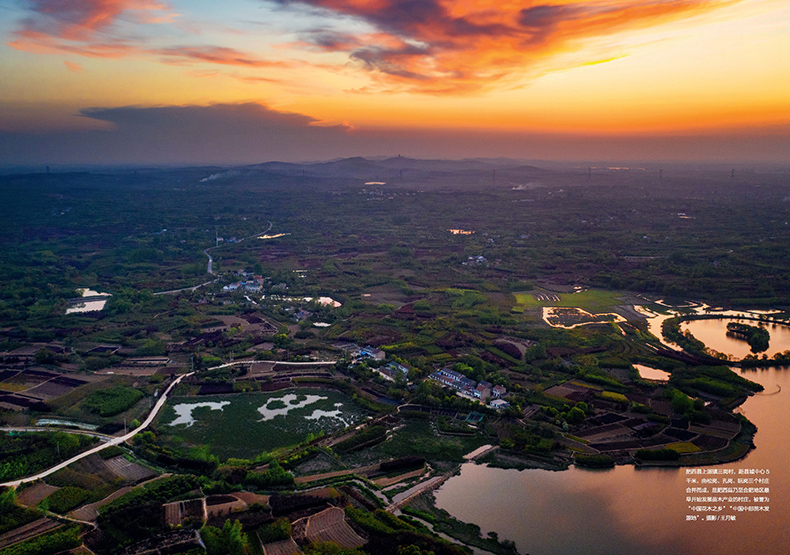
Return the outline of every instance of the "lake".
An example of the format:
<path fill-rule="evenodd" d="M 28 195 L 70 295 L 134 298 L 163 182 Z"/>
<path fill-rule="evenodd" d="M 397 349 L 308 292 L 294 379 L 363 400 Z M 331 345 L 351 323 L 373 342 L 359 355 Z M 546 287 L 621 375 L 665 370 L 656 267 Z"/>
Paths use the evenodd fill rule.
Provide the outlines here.
<path fill-rule="evenodd" d="M 758 326 L 758 322 L 753 320 L 739 319 L 714 319 L 710 320 L 694 320 L 681 323 L 681 330 L 691 332 L 693 336 L 704 343 L 709 347 L 721 353 L 732 355 L 739 360 L 752 353 L 749 345 L 746 341 L 726 336 L 726 327 L 728 323 L 733 322 L 743 323 L 752 326 Z M 787 326 L 767 323 L 763 325 L 769 332 L 771 337 L 768 350 L 755 354 L 761 356 L 766 353 L 770 357 L 777 353 L 790 349 L 790 330 Z"/>
<path fill-rule="evenodd" d="M 520 552 L 534 555 L 557 554 L 697 554 L 790 553 L 790 476 L 784 467 L 790 458 L 790 445 L 786 440 L 790 435 L 790 369 L 735 370 L 765 387 L 765 391 L 749 398 L 739 409 L 759 428 L 754 441 L 757 447 L 742 460 L 709 468 L 733 469 L 737 475 L 738 469 L 768 469 L 770 473 L 769 513 L 737 513 L 735 522 L 686 521 L 686 515 L 692 514 L 686 501 L 686 469 L 639 469 L 629 465 L 607 470 L 585 470 L 574 467 L 562 472 L 539 470 L 505 470 L 470 464 L 463 465 L 460 475 L 450 479 L 436 491 L 436 505 L 461 520 L 478 524 L 484 534 L 495 530 L 501 538 L 515 541 Z M 711 335 L 708 346 L 725 353 L 726 326 L 721 335 Z M 784 350 L 790 347 L 785 327 L 775 346 Z M 773 348 L 775 330 L 770 327 Z"/>

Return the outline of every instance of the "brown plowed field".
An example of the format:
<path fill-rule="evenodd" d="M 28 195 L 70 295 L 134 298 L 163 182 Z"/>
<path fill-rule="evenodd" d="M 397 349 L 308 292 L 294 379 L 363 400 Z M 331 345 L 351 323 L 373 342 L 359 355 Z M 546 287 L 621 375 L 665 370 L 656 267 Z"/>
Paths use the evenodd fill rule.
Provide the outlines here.
<path fill-rule="evenodd" d="M 58 487 L 47 484 L 43 482 L 38 482 L 33 485 L 24 489 L 18 496 L 18 499 L 21 504 L 31 507 L 35 506 L 44 499 L 59 489 Z"/>
<path fill-rule="evenodd" d="M 48 518 L 42 518 L 5 534 L 0 537 L 0 549 L 2 549 L 37 536 L 55 529 L 62 525 L 58 522 Z"/>
<path fill-rule="evenodd" d="M 269 543 L 263 545 L 263 549 L 264 555 L 291 555 L 295 553 L 302 553 L 302 552 L 298 545 L 291 539 L 282 541 Z"/>
<path fill-rule="evenodd" d="M 334 542 L 344 548 L 353 549 L 363 545 L 367 542 L 362 538 L 349 526 L 345 520 L 345 514 L 343 510 L 336 507 L 331 507 L 310 517 L 309 517 L 305 533 L 305 537 L 312 542 L 324 542 L 329 541 Z"/>

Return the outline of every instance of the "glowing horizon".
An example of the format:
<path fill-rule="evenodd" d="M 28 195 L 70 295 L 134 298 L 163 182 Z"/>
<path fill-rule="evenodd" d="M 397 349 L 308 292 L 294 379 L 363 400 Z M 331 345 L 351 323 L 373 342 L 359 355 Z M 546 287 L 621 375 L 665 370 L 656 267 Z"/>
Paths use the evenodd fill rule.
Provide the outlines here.
<path fill-rule="evenodd" d="M 346 135 L 375 134 L 381 155 L 387 148 L 386 133 L 392 134 L 389 153 L 409 131 L 416 137 L 455 131 L 466 136 L 472 151 L 475 134 L 617 137 L 716 136 L 723 140 L 747 136 L 775 142 L 771 158 L 790 162 L 787 146 L 790 118 L 790 6 L 782 0 L 588 0 L 584 2 L 463 0 L 230 0 L 220 7 L 207 0 L 11 0 L 1 24 L 0 69 L 5 78 L 0 86 L 0 136 L 4 144 L 35 144 L 42 159 L 56 158 L 62 153 L 55 136 L 92 133 L 145 136 L 128 130 L 147 125 L 153 135 L 163 125 L 150 118 L 180 115 L 184 130 L 191 127 L 185 116 L 201 113 L 201 124 L 231 125 L 234 120 L 215 119 L 235 112 L 226 107 L 259 105 L 265 116 L 303 127 L 341 130 Z M 149 119 L 113 120 L 95 116 L 123 109 Z M 307 147 L 294 139 L 292 160 L 310 158 Z M 0 162 L 12 164 L 22 151 L 13 149 Z M 250 149 L 246 160 L 266 158 L 266 153 Z M 701 148 L 700 159 L 716 154 Z M 354 141 L 348 141 L 347 155 L 353 155 Z"/>

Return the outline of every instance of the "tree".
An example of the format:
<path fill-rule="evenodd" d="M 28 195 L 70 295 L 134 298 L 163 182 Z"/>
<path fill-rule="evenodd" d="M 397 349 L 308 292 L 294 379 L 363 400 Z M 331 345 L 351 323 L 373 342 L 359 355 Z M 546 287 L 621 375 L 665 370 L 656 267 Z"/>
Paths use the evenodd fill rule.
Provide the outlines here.
<path fill-rule="evenodd" d="M 693 412 L 694 406 L 693 400 L 683 393 L 679 391 L 676 391 L 671 400 L 671 406 L 674 412 L 678 414 L 687 414 Z"/>
<path fill-rule="evenodd" d="M 242 526 L 239 520 L 232 521 L 227 520 L 223 526 L 223 535 L 225 536 L 229 550 L 229 555 L 246 555 L 247 538 L 242 531 Z"/>
<path fill-rule="evenodd" d="M 35 357 L 35 362 L 38 364 L 54 364 L 56 361 L 56 357 L 55 353 L 46 347 L 42 347 L 36 352 Z"/>
<path fill-rule="evenodd" d="M 577 424 L 583 421 L 585 417 L 584 411 L 577 406 L 576 406 L 566 413 L 565 417 L 567 422 L 572 425 Z"/>

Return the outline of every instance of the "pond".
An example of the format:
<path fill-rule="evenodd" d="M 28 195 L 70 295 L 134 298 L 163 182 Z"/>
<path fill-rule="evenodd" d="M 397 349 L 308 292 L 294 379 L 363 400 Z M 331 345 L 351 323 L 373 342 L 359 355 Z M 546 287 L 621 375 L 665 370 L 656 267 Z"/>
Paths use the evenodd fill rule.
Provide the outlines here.
<path fill-rule="evenodd" d="M 99 426 L 94 424 L 90 424 L 59 419 L 45 418 L 36 420 L 35 426 L 58 426 L 73 427 L 89 431 L 95 431 Z"/>
<path fill-rule="evenodd" d="M 615 313 L 601 313 L 593 314 L 580 308 L 558 307 L 543 307 L 542 312 L 543 320 L 551 326 L 559 328 L 570 329 L 580 326 L 596 323 L 615 322 L 624 322 L 627 320 L 620 315 Z"/>
<path fill-rule="evenodd" d="M 103 310 L 111 294 L 100 292 L 87 288 L 77 290 L 83 298 L 88 298 L 93 297 L 95 298 L 92 300 L 74 303 L 66 309 L 65 314 L 80 313 L 99 311 Z M 97 299 L 95 297 L 104 297 Z"/>
<path fill-rule="evenodd" d="M 361 421 L 366 416 L 348 396 L 333 390 L 305 388 L 267 393 L 241 394 L 175 398 L 168 401 L 158 419 L 158 429 L 170 446 L 179 449 L 206 446 L 223 460 L 230 457 L 251 458 L 263 452 L 300 443 L 310 434 L 331 433 Z"/>
<path fill-rule="evenodd" d="M 175 426 L 184 425 L 188 427 L 192 426 L 196 421 L 193 415 L 195 409 L 207 407 L 212 410 L 222 410 L 224 406 L 230 404 L 230 401 L 223 401 L 221 402 L 184 403 L 177 404 L 173 408 L 177 416 L 177 418 L 166 425 L 171 426 Z"/>
<path fill-rule="evenodd" d="M 737 361 L 750 354 L 754 354 L 746 341 L 731 337 L 727 335 L 727 324 L 731 322 L 737 322 L 753 326 L 759 326 L 759 322 L 753 320 L 727 318 L 727 319 L 695 320 L 681 323 L 681 331 L 690 331 L 693 336 L 711 349 L 724 354 L 732 355 Z M 768 350 L 756 354 L 760 355 L 767 354 L 769 358 L 790 348 L 790 327 L 779 324 L 761 324 L 768 330 L 771 337 Z"/>
<path fill-rule="evenodd" d="M 636 305 L 635 304 L 634 309 L 647 318 L 648 330 L 650 333 L 660 340 L 663 345 L 674 350 L 679 350 L 679 347 L 675 344 L 663 338 L 662 327 L 664 321 L 675 316 L 675 314 L 663 314 L 655 312 L 644 306 Z"/>
<path fill-rule="evenodd" d="M 638 370 L 641 378 L 648 380 L 660 382 L 669 382 L 670 373 L 659 369 L 649 367 L 644 365 L 638 364 L 632 365 Z"/>
<path fill-rule="evenodd" d="M 305 297 L 304 300 L 308 302 L 315 300 L 315 302 L 321 305 L 328 306 L 335 308 L 342 306 L 342 303 L 331 298 L 332 297 L 323 296 L 315 299 L 311 297 Z"/>

